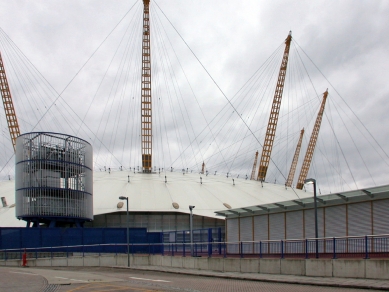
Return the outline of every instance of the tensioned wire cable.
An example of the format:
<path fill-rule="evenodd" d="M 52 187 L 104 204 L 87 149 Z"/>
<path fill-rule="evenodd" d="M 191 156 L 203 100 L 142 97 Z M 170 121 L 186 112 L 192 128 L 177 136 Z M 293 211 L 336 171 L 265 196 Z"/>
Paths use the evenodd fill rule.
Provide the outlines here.
<path fill-rule="evenodd" d="M 297 42 L 297 44 L 301 49 L 301 50 L 305 55 L 312 63 L 314 66 L 325 79 L 330 85 L 338 95 L 341 99 L 346 105 L 349 110 L 351 111 L 354 116 L 359 122 L 362 126 L 367 132 L 370 136 L 375 142 L 385 155 L 388 159 L 389 157 L 389 156 L 386 152 L 374 137 L 364 124 L 355 113 L 352 109 L 346 102 L 344 99 L 332 84 L 325 76 L 317 66 L 312 60 L 298 44 Z"/>
<path fill-rule="evenodd" d="M 91 59 L 105 42 L 113 32 L 125 18 L 133 8 L 135 6 L 136 2 L 131 6 L 131 7 L 124 15 L 120 20 L 95 50 L 92 54 L 81 67 L 72 78 L 61 92 L 62 93 L 57 93 L 57 97 L 56 98 L 46 110 L 44 113 L 32 129 L 32 131 L 33 131 L 55 104 L 60 98 L 76 116 L 78 118 L 82 121 L 82 120 L 67 103 L 62 97 L 62 95 L 73 81 L 76 77 Z M 55 90 L 50 84 L 45 77 L 40 74 L 39 72 L 31 62 L 29 62 L 50 87 L 54 92 L 56 92 Z M 88 126 L 89 125 L 84 124 L 87 129 L 92 133 L 93 133 Z M 22 52 L 18 49 L 24 57 L 28 60 Z M 102 142 L 101 140 L 97 138 L 101 144 Z M 11 159 L 9 159 L 6 164 L 7 165 Z M 115 159 L 117 160 L 116 156 Z"/>

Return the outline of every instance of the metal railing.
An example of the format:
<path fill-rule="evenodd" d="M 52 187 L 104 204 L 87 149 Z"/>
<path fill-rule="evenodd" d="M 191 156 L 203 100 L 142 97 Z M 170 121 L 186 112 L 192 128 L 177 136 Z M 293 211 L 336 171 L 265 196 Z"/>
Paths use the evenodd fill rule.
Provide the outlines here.
<path fill-rule="evenodd" d="M 189 243 L 167 243 L 129 244 L 104 244 L 84 245 L 14 249 L 6 249 L 0 250 L 0 260 L 21 259 L 25 251 L 28 259 L 32 259 L 43 258 L 98 256 L 106 254 L 127 254 L 128 249 L 131 255 L 145 256 L 150 255 L 180 256 L 209 257 L 250 258 L 299 258 L 303 259 L 316 258 L 362 258 L 366 259 L 373 258 L 389 258 L 389 235 L 370 235 L 358 237 L 347 237 L 317 238 L 289 240 L 244 241 L 236 242 L 197 242 L 192 245 Z"/>

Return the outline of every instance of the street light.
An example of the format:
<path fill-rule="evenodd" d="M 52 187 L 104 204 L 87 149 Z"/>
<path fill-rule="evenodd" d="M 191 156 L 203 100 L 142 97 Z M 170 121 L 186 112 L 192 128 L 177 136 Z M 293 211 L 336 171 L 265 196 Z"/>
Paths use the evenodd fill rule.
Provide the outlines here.
<path fill-rule="evenodd" d="M 192 211 L 195 207 L 196 206 L 189 205 L 190 215 L 190 235 L 191 251 L 191 255 L 193 258 L 193 218 L 192 218 L 193 216 Z"/>
<path fill-rule="evenodd" d="M 128 263 L 128 267 L 130 267 L 130 260 L 129 243 L 129 208 L 128 197 L 122 196 L 120 196 L 119 199 L 122 200 L 126 200 L 127 206 L 127 212 L 126 216 L 127 226 L 127 251 Z"/>
<path fill-rule="evenodd" d="M 318 258 L 318 224 L 317 207 L 317 203 L 316 186 L 316 180 L 312 178 L 311 178 L 304 180 L 304 184 L 311 183 L 313 183 L 314 195 L 314 206 L 315 224 L 315 229 L 316 247 L 316 258 Z"/>

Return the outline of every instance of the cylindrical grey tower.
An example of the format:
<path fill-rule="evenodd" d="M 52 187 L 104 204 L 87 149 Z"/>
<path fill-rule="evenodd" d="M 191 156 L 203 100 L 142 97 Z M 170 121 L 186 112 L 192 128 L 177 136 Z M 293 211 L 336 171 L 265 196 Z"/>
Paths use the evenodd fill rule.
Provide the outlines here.
<path fill-rule="evenodd" d="M 59 226 L 65 224 L 74 224 L 82 227 L 84 222 L 93 220 L 93 195 L 92 146 L 86 141 L 76 137 L 58 133 L 34 132 L 20 135 L 16 141 L 15 177 L 16 203 L 16 218 L 27 221 L 27 227 L 32 223 L 36 227 L 42 222 L 52 227 Z"/>

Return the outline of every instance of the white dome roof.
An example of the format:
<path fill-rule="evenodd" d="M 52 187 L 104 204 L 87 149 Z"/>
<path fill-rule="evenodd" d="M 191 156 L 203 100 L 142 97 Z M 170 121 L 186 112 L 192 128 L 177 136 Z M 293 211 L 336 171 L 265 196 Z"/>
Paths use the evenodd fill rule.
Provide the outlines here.
<path fill-rule="evenodd" d="M 172 172 L 147 174 L 122 171 L 95 171 L 94 175 L 93 194 L 93 205 L 94 215 L 104 214 L 121 211 L 126 213 L 126 205 L 118 209 L 119 196 L 129 197 L 129 212 L 170 212 L 189 213 L 189 205 L 196 206 L 192 213 L 202 216 L 224 219 L 213 212 L 227 209 L 226 205 L 234 209 L 243 207 L 303 198 L 312 196 L 312 193 L 285 187 L 277 184 L 263 183 L 263 188 L 260 182 L 234 177 L 235 185 L 233 185 L 232 178 L 220 175 L 204 175 L 196 173 L 186 173 Z M 15 216 L 15 208 L 10 207 L 15 201 L 14 181 L 1 181 L 0 186 L 1 197 L 6 197 L 8 207 L 0 207 L 0 227 L 8 227 L 25 226 L 25 221 L 19 221 Z M 202 176 L 202 185 L 199 181 Z M 167 182 L 165 184 L 165 174 Z M 130 178 L 128 183 L 128 174 Z"/>

